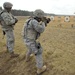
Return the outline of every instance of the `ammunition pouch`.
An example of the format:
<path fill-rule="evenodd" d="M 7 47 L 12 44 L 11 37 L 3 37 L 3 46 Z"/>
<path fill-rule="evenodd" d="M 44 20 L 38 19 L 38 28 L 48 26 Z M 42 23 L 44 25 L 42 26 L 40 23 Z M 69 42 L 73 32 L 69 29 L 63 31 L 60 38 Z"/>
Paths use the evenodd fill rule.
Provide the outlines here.
<path fill-rule="evenodd" d="M 38 42 L 36 42 L 36 47 L 38 51 L 37 52 L 35 55 L 43 54 L 42 53 L 43 50 L 40 43 Z"/>
<path fill-rule="evenodd" d="M 37 49 L 40 49 L 41 47 L 41 45 L 38 41 L 36 44 Z"/>

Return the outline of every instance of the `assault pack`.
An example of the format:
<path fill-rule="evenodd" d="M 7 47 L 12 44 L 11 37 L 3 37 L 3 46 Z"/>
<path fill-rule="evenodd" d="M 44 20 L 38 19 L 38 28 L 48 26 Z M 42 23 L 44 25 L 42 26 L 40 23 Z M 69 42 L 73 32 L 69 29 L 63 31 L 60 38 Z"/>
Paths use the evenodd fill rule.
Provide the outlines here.
<path fill-rule="evenodd" d="M 0 25 L 2 20 L 3 20 L 1 16 L 1 15 L 3 12 L 3 11 L 0 7 Z M 3 37 L 4 39 L 5 32 L 4 30 L 3 33 Z"/>
<path fill-rule="evenodd" d="M 0 24 L 2 20 L 1 14 L 4 12 L 2 10 L 0 13 Z"/>
<path fill-rule="evenodd" d="M 2 20 L 1 14 L 3 13 L 2 7 L 0 7 L 0 25 Z"/>

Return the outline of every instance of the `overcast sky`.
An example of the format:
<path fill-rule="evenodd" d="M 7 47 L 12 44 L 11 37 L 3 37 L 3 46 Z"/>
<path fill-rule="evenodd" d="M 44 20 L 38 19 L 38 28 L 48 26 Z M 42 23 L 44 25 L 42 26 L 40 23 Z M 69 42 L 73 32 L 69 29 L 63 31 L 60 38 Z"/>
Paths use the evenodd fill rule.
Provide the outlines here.
<path fill-rule="evenodd" d="M 44 12 L 49 13 L 59 14 L 63 14 L 67 15 L 65 14 L 70 15 L 74 15 L 75 9 L 75 0 L 0 0 L 0 6 L 2 6 L 4 2 L 11 2 L 13 5 L 13 9 L 19 9 L 23 10 L 34 11 L 36 9 L 42 9 Z"/>

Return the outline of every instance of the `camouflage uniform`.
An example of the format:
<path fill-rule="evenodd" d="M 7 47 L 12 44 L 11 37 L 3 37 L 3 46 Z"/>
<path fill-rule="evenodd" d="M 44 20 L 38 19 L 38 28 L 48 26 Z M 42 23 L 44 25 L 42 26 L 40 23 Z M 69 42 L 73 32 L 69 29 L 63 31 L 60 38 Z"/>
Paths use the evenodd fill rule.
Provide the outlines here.
<path fill-rule="evenodd" d="M 14 46 L 14 42 L 15 40 L 13 31 L 15 23 L 17 22 L 17 19 L 9 12 L 8 12 L 6 8 L 10 8 L 11 9 L 12 8 L 12 4 L 8 2 L 6 2 L 2 5 L 4 6 L 4 10 L 2 14 L 1 15 L 2 19 L 1 24 L 2 30 L 5 32 L 6 36 L 7 40 L 6 38 L 7 42 L 7 48 L 9 52 L 9 53 L 13 53 Z"/>
<path fill-rule="evenodd" d="M 28 19 L 24 25 L 23 30 L 22 34 L 23 33 L 24 42 L 25 42 L 28 49 L 28 51 L 26 55 L 27 57 L 31 55 L 33 52 L 35 54 L 36 60 L 36 64 L 37 68 L 42 68 L 43 67 L 43 63 L 42 54 L 43 50 L 41 46 L 39 47 L 41 48 L 37 48 L 37 46 L 38 42 L 36 41 L 40 35 L 39 34 L 43 33 L 45 29 L 45 24 L 43 21 L 41 24 L 36 20 L 34 18 Z"/>

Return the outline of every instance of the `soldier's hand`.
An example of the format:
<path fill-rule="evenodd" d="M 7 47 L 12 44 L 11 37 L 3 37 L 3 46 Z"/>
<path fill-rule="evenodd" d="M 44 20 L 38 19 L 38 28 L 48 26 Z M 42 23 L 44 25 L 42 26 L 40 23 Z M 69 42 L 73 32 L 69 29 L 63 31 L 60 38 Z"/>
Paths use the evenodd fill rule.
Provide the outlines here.
<path fill-rule="evenodd" d="M 46 17 L 43 17 L 42 20 L 44 23 L 46 21 Z"/>
<path fill-rule="evenodd" d="M 47 18 L 47 23 L 48 23 L 52 20 L 50 18 Z"/>
<path fill-rule="evenodd" d="M 18 21 L 17 17 L 16 19 L 15 17 L 15 23 L 19 22 Z"/>

